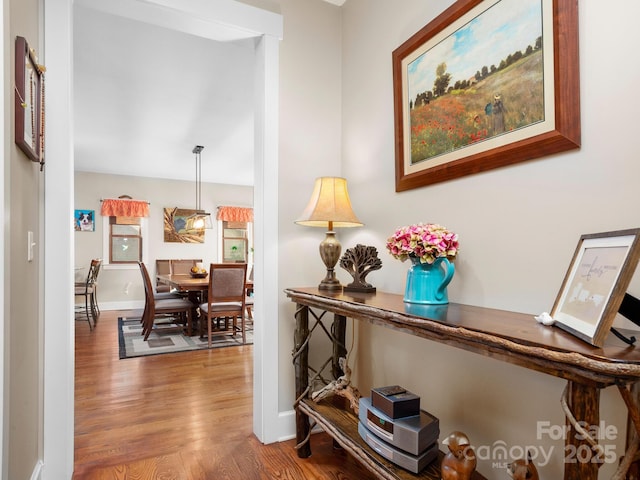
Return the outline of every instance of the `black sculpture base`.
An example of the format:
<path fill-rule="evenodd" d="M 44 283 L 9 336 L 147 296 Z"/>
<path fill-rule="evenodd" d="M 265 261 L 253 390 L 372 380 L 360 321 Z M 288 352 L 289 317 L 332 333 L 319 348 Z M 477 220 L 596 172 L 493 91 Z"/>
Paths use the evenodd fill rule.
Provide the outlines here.
<path fill-rule="evenodd" d="M 350 284 L 343 287 L 343 291 L 348 292 L 348 291 L 355 292 L 368 293 L 372 293 L 376 292 L 376 287 L 371 286 L 357 285 L 352 285 Z"/>

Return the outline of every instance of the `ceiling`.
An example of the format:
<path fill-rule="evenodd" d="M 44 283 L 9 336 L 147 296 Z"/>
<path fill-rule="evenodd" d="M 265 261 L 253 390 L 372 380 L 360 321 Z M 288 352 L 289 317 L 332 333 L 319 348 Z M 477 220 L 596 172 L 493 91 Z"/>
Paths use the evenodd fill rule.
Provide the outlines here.
<path fill-rule="evenodd" d="M 253 38 L 245 32 L 217 25 L 214 31 L 196 18 L 181 18 L 172 13 L 151 11 L 149 4 L 123 1 L 113 3 L 102 0 L 75 0 L 74 5 L 73 74 L 74 120 L 74 164 L 77 171 L 185 180 L 195 180 L 195 155 L 191 152 L 196 145 L 202 145 L 202 182 L 238 185 L 254 185 L 254 113 L 253 108 L 255 51 Z M 347 0 L 324 0 L 341 7 Z"/>
<path fill-rule="evenodd" d="M 99 11 L 76 2 L 74 8 L 74 124 L 75 170 L 127 175 L 188 180 L 195 180 L 195 156 L 192 152 L 195 145 L 202 145 L 202 181 L 239 185 L 253 185 L 254 91 L 254 42 L 251 38 L 217 41 Z"/>

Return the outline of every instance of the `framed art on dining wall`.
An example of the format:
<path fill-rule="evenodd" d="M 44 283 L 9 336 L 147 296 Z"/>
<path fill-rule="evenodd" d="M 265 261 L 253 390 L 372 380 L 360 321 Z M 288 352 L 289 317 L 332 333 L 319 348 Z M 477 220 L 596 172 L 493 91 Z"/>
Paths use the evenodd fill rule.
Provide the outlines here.
<path fill-rule="evenodd" d="M 193 244 L 204 243 L 205 239 L 205 229 L 200 230 L 190 231 L 186 229 L 188 217 L 200 212 L 199 210 L 164 207 L 164 242 L 173 243 L 188 243 Z"/>
<path fill-rule="evenodd" d="M 626 230 L 584 235 L 580 239 L 551 312 L 551 316 L 559 327 L 596 346 L 602 345 L 610 330 L 640 258 L 640 229 Z"/>
<path fill-rule="evenodd" d="M 95 232 L 95 210 L 76 209 L 74 212 L 74 230 L 84 232 Z"/>
<path fill-rule="evenodd" d="M 459 0 L 397 48 L 392 54 L 394 102 L 396 191 L 408 190 L 580 147 L 580 121 L 577 2 L 573 0 Z"/>
<path fill-rule="evenodd" d="M 38 64 L 35 54 L 24 37 L 17 36 L 15 46 L 15 142 L 18 146 L 27 156 L 32 161 L 44 164 L 44 67 Z"/>

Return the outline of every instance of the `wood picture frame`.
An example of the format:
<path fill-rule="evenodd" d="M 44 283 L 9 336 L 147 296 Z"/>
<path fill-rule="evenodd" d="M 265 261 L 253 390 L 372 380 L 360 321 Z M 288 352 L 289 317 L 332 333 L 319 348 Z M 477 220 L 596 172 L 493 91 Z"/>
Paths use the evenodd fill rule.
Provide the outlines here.
<path fill-rule="evenodd" d="M 191 231 L 186 231 L 187 218 L 197 213 L 204 213 L 200 210 L 190 209 L 185 209 L 174 207 L 164 207 L 164 242 L 169 243 L 183 243 L 196 244 L 205 242 L 205 230 Z"/>
<path fill-rule="evenodd" d="M 392 55 L 394 102 L 396 192 L 405 191 L 581 147 L 578 41 L 578 3 L 574 0 L 458 0 L 395 50 Z M 521 45 L 514 30 L 525 23 L 531 38 Z"/>
<path fill-rule="evenodd" d="M 572 260 L 552 309 L 551 316 L 558 327 L 595 346 L 601 347 L 607 337 L 634 273 L 640 258 L 640 228 L 619 231 L 582 235 L 579 241 Z"/>
<path fill-rule="evenodd" d="M 27 40 L 23 37 L 17 35 L 15 45 L 15 142 L 18 146 L 27 156 L 32 161 L 44 164 L 44 156 L 43 152 L 44 142 L 44 117 L 43 113 L 44 103 L 44 95 L 43 68 L 38 63 L 34 52 L 29 46 Z"/>

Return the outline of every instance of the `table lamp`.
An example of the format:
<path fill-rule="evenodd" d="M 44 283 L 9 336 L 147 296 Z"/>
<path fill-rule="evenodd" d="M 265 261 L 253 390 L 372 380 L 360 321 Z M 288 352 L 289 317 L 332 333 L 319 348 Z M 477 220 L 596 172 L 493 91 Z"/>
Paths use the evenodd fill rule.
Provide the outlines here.
<path fill-rule="evenodd" d="M 316 179 L 313 192 L 308 204 L 300 217 L 294 222 L 298 225 L 327 228 L 325 239 L 320 244 L 319 249 L 320 255 L 326 267 L 327 272 L 325 277 L 317 287 L 322 290 L 339 290 L 343 287 L 336 278 L 334 269 L 341 255 L 341 245 L 335 236 L 334 227 L 355 227 L 363 225 L 354 214 L 348 194 L 346 179 L 338 177 L 321 177 Z"/>

